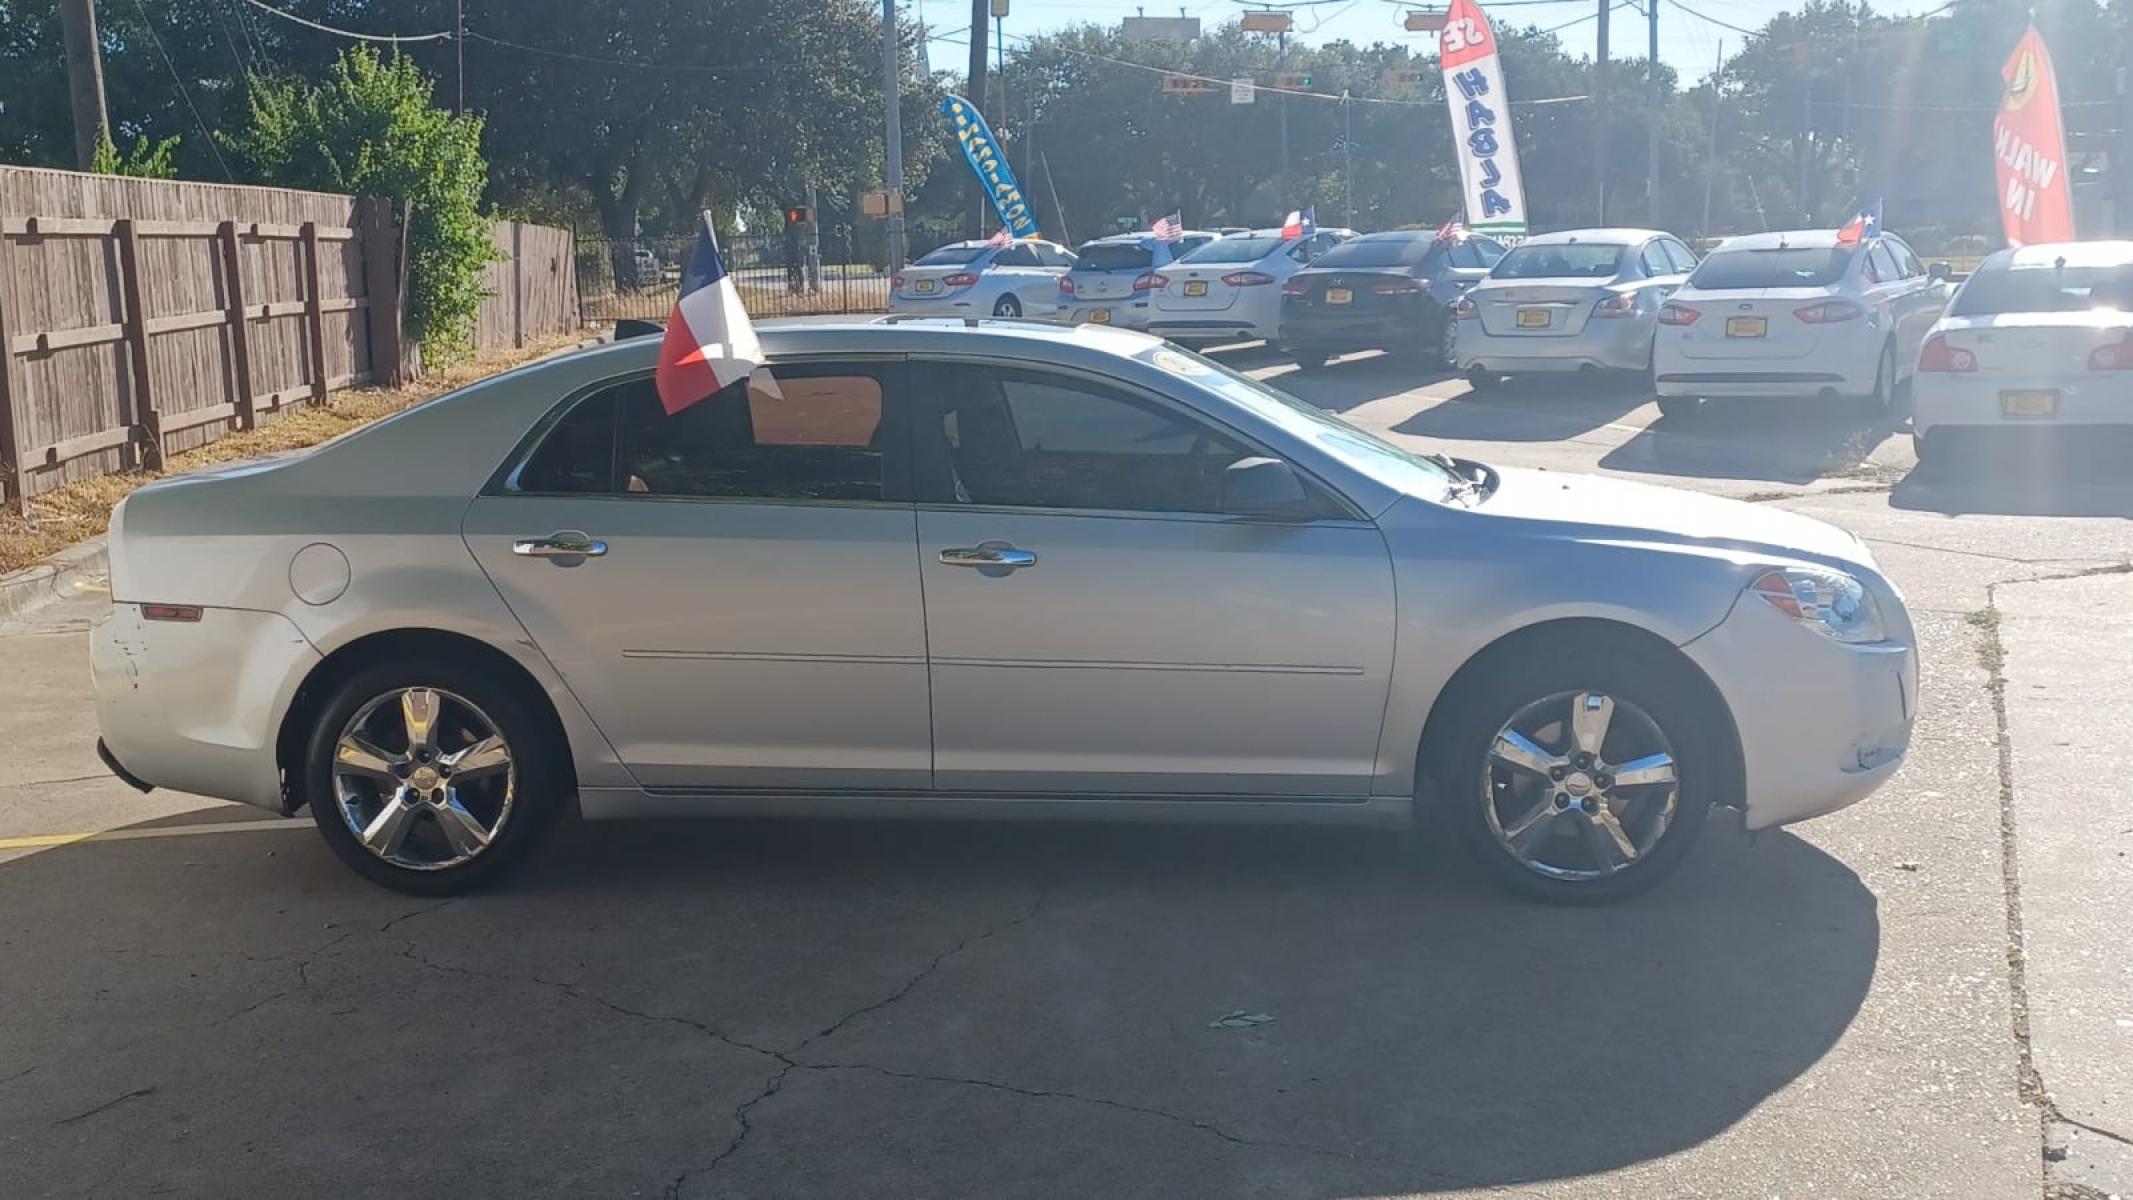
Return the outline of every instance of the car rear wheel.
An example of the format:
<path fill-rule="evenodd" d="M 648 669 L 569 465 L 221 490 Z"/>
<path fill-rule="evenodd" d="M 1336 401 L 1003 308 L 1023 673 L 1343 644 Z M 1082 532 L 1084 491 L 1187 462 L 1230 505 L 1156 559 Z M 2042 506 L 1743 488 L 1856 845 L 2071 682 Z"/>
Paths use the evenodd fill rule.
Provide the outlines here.
<path fill-rule="evenodd" d="M 1948 437 L 1946 433 L 1935 434 L 1929 431 L 1912 433 L 1912 443 L 1915 456 L 1921 466 L 1927 466 L 1946 456 Z"/>
<path fill-rule="evenodd" d="M 564 805 L 569 785 L 550 731 L 521 693 L 470 664 L 409 658 L 363 669 L 335 687 L 318 712 L 308 743 L 303 780 L 313 818 L 335 854 L 365 878 L 393 890 L 420 895 L 454 895 L 490 883 L 524 857 Z"/>
<path fill-rule="evenodd" d="M 1443 322 L 1438 357 L 1443 368 L 1448 372 L 1456 371 L 1457 363 L 1457 320 L 1448 315 Z"/>
<path fill-rule="evenodd" d="M 1662 419 L 1682 419 L 1693 415 L 1701 409 L 1703 402 L 1699 397 L 1662 397 L 1655 400 Z"/>
<path fill-rule="evenodd" d="M 1618 901 L 1655 884 L 1684 860 L 1707 818 L 1718 742 L 1714 719 L 1687 674 L 1691 668 L 1627 646 L 1569 644 L 1553 640 L 1508 651 L 1480 665 L 1447 701 L 1460 707 L 1435 778 L 1461 834 L 1488 874 L 1510 891 L 1549 902 L 1582 904 Z"/>
<path fill-rule="evenodd" d="M 1467 371 L 1466 379 L 1471 389 L 1476 392 L 1484 392 L 1491 391 L 1501 386 L 1504 377 L 1496 373 L 1478 367 Z"/>
<path fill-rule="evenodd" d="M 1019 318 L 1024 314 L 1018 298 L 1012 295 L 1003 295 L 996 302 L 993 308 L 993 316 L 1007 318 Z"/>
<path fill-rule="evenodd" d="M 1892 410 L 1896 372 L 1895 352 L 1892 344 L 1884 344 L 1877 363 L 1877 373 L 1873 390 L 1863 401 L 1863 415 L 1872 418 L 1881 418 Z"/>

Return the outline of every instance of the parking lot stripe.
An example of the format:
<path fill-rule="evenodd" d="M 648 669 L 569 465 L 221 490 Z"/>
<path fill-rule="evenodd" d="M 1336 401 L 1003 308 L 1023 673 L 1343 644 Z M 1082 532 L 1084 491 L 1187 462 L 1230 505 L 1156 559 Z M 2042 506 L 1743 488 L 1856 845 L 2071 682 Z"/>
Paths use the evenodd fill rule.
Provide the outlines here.
<path fill-rule="evenodd" d="M 315 829 L 309 820 L 256 820 L 179 826 L 23 836 L 0 838 L 0 850 L 54 847 L 86 842 L 121 841 L 258 831 Z"/>

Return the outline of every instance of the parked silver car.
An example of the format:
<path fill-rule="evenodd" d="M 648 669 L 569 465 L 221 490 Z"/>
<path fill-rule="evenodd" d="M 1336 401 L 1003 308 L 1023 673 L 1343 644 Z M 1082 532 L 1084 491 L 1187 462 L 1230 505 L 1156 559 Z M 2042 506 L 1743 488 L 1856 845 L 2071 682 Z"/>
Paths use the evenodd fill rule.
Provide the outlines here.
<path fill-rule="evenodd" d="M 1458 303 L 1457 367 L 1477 387 L 1493 386 L 1502 376 L 1602 370 L 1643 374 L 1650 370 L 1652 345 L 1662 301 L 1683 283 L 1697 262 L 1692 250 L 1669 233 L 1639 229 L 1586 229 L 1536 235 L 1510 251 Z"/>
<path fill-rule="evenodd" d="M 110 522 L 112 605 L 91 638 L 102 753 L 127 780 L 312 815 L 331 849 L 370 880 L 415 893 L 477 886 L 517 860 L 563 812 L 1158 815 L 1404 822 L 1414 809 L 1461 832 L 1499 880 L 1551 900 L 1606 900 L 1642 888 L 1682 860 L 1713 804 L 1738 805 L 1757 830 L 1833 810 L 1871 793 L 1904 758 L 1918 697 L 1912 628 L 1903 603 L 1856 537 L 1795 513 L 1645 485 L 1420 456 L 1198 356 L 1123 330 L 910 320 L 765 328 L 776 393 L 744 383 L 669 417 L 653 388 L 656 336 L 559 357 L 472 385 L 301 455 L 166 480 L 134 492 Z"/>
<path fill-rule="evenodd" d="M 984 316 L 1049 318 L 1058 310 L 1058 282 L 1074 264 L 1074 255 L 1055 243 L 1038 239 L 1026 239 L 999 246 L 985 240 L 951 243 L 937 248 L 891 276 L 890 311 L 914 315 L 949 316 Z"/>

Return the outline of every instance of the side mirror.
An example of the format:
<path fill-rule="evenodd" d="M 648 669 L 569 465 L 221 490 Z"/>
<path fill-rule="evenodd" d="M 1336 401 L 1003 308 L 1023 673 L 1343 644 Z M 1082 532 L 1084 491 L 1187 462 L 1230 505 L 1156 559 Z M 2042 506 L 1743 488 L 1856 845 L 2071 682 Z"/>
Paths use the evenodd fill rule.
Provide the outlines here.
<path fill-rule="evenodd" d="M 1303 484 L 1289 464 L 1274 458 L 1255 456 L 1238 460 L 1226 467 L 1221 486 L 1221 507 L 1224 512 L 1239 515 L 1275 517 L 1302 517 L 1310 511 L 1310 501 Z"/>
<path fill-rule="evenodd" d="M 1935 262 L 1930 265 L 1928 273 L 1931 280 L 1935 282 L 1948 282 L 1952 276 L 1952 269 L 1950 264 L 1946 262 Z"/>

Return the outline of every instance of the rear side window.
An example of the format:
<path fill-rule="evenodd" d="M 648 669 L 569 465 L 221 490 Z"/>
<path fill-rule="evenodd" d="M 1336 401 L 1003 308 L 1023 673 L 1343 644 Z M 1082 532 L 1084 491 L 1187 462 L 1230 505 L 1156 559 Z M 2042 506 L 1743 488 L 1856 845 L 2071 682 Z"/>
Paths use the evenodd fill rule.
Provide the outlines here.
<path fill-rule="evenodd" d="M 1014 245 L 1001 250 L 994 260 L 994 265 L 999 266 L 1029 267 L 1039 265 L 1035 249 L 1026 245 Z"/>
<path fill-rule="evenodd" d="M 1567 244 L 1523 245 L 1512 250 L 1496 264 L 1491 277 L 1501 279 L 1554 278 L 1611 279 L 1618 271 L 1626 247 L 1619 244 L 1577 243 Z"/>
<path fill-rule="evenodd" d="M 1675 273 L 1682 274 L 1693 272 L 1697 265 L 1698 261 L 1693 251 L 1686 244 L 1666 239 L 1662 244 L 1666 249 Z"/>
<path fill-rule="evenodd" d="M 1672 266 L 1662 242 L 1654 241 L 1642 250 L 1641 263 L 1645 276 L 1654 278 L 1663 277 L 1672 273 Z"/>
<path fill-rule="evenodd" d="M 1704 259 L 1687 282 L 1692 286 L 1703 290 L 1765 288 L 1827 287 L 1842 278 L 1857 250 L 1851 247 L 1795 247 L 1791 248 L 1721 250 Z"/>
<path fill-rule="evenodd" d="M 789 500 L 873 501 L 883 499 L 884 392 L 881 379 L 865 369 L 794 367 L 776 370 L 776 393 L 753 381 L 738 383 L 672 416 L 664 412 L 651 376 L 623 381 L 586 397 L 552 430 L 513 479 L 512 490 L 528 493 L 631 494 L 654 496 Z"/>
<path fill-rule="evenodd" d="M 1886 244 L 1878 243 L 1869 249 L 1867 262 L 1872 278 L 1877 282 L 1893 282 L 1903 278 L 1903 272 L 1896 259 Z"/>
<path fill-rule="evenodd" d="M 1057 247 L 1049 244 L 1037 244 L 1034 249 L 1042 266 L 1049 267 L 1070 267 L 1073 263 L 1073 257 Z"/>
<path fill-rule="evenodd" d="M 2114 266 L 1994 268 L 1981 269 L 1961 286 L 1948 311 L 1953 316 L 1983 316 L 2004 313 L 2075 313 L 2101 309 L 2133 312 L 2133 262 Z"/>
<path fill-rule="evenodd" d="M 1149 249 L 1136 243 L 1091 243 L 1085 245 L 1078 251 L 1076 269 L 1102 271 L 1145 270 L 1153 265 L 1153 257 Z"/>

